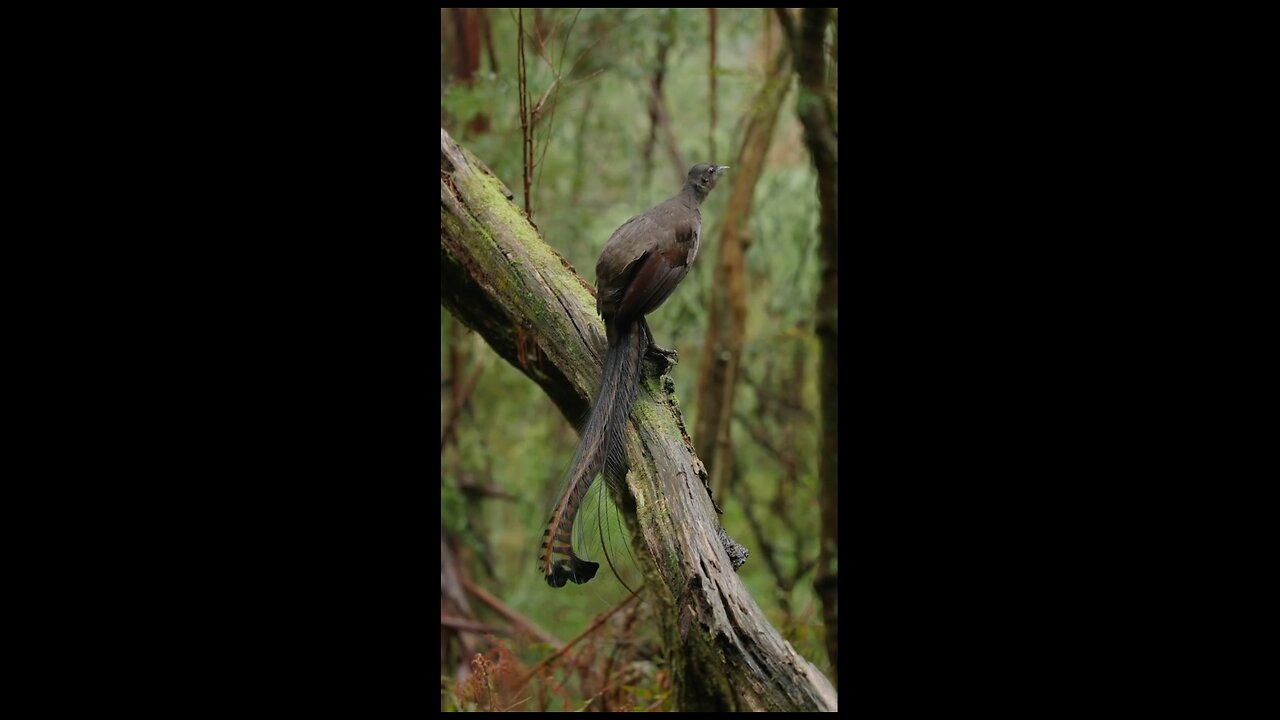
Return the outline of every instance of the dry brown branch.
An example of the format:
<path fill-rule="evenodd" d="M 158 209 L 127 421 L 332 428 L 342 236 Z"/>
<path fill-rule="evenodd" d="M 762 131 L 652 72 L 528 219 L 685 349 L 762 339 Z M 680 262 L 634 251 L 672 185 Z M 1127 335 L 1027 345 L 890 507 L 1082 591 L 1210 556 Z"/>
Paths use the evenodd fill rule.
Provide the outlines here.
<path fill-rule="evenodd" d="M 489 625 L 475 621 L 458 618 L 449 616 L 441 615 L 439 624 L 443 627 L 447 627 L 475 634 L 480 634 L 509 635 L 510 631 L 504 628 Z"/>
<path fill-rule="evenodd" d="M 457 487 L 465 496 L 477 498 L 492 498 L 513 501 L 519 500 L 516 496 L 502 488 L 493 484 L 481 484 L 469 479 L 464 478 L 457 483 Z"/>
<path fill-rule="evenodd" d="M 569 651 L 579 642 L 593 632 L 611 617 L 639 596 L 633 593 L 612 609 L 600 616 L 579 634 L 554 653 L 541 661 L 536 665 L 517 683 L 517 687 L 522 687 L 543 668 L 555 661 Z"/>
<path fill-rule="evenodd" d="M 518 11 L 518 48 L 517 59 L 518 71 L 517 76 L 520 107 L 520 118 L 522 137 L 522 155 L 523 159 L 522 170 L 524 208 L 526 217 L 532 219 L 530 200 L 530 191 L 532 172 L 532 130 L 529 124 L 527 65 L 525 57 L 524 40 L 523 11 L 521 7 Z"/>
<path fill-rule="evenodd" d="M 466 405 L 477 384 L 478 380 L 484 369 L 484 364 L 477 364 L 476 368 L 464 385 L 455 385 L 456 392 L 442 431 L 440 444 L 442 452 L 455 432 L 455 426 L 458 419 Z"/>
<path fill-rule="evenodd" d="M 528 635 L 557 649 L 563 648 L 563 643 L 528 619 L 465 577 L 461 579 L 463 587 L 477 599 L 497 612 L 519 629 Z"/>

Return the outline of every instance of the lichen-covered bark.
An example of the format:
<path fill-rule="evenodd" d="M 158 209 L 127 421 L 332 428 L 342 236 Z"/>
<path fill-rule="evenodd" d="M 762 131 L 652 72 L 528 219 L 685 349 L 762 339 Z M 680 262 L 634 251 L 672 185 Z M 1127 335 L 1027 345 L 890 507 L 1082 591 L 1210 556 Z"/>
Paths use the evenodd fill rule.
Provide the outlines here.
<path fill-rule="evenodd" d="M 623 507 L 633 528 L 636 556 L 647 576 L 646 591 L 657 612 L 681 710 L 754 710 L 791 711 L 836 710 L 837 696 L 828 679 L 781 637 L 740 582 L 717 535 L 718 520 L 705 485 L 706 474 L 685 429 L 669 378 L 658 379 L 650 367 L 633 411 L 627 440 L 631 465 Z M 596 315 L 591 286 L 545 243 L 511 200 L 511 191 L 441 129 L 441 301 L 454 316 L 477 331 L 502 356 L 540 385 L 569 419 L 582 417 L 601 377 L 603 325 Z"/>

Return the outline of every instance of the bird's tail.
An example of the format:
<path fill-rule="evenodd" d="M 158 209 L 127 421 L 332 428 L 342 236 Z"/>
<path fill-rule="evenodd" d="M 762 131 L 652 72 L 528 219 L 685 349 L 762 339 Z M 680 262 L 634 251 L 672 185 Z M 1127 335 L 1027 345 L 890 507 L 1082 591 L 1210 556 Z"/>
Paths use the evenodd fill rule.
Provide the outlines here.
<path fill-rule="evenodd" d="M 572 546 L 572 527 L 587 492 L 597 475 L 603 472 L 609 478 L 624 478 L 626 472 L 625 431 L 631 408 L 638 392 L 641 368 L 641 335 L 635 322 L 615 327 L 605 361 L 601 388 L 581 433 L 581 438 L 565 484 L 551 514 L 539 553 L 539 568 L 550 586 L 558 588 L 570 581 L 581 584 L 595 577 L 599 564 L 577 556 Z"/>

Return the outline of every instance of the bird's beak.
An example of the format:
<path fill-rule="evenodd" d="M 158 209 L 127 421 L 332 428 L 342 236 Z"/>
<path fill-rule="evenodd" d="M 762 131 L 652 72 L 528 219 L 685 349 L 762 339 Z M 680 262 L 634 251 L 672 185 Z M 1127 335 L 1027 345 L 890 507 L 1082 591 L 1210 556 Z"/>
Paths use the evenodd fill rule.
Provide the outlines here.
<path fill-rule="evenodd" d="M 726 170 L 730 169 L 730 166 L 718 166 L 717 170 L 717 174 L 723 173 Z"/>

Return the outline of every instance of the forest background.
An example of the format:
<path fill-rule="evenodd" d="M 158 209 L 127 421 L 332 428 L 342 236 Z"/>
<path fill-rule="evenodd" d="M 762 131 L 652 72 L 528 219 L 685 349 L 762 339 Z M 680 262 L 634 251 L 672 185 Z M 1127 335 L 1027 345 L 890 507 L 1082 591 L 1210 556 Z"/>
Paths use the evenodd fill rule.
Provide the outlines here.
<path fill-rule="evenodd" d="M 706 161 L 734 168 L 703 206 L 703 245 L 686 281 L 650 319 L 657 343 L 679 351 L 680 362 L 669 371 L 699 456 L 706 462 L 723 526 L 752 553 L 738 575 L 783 637 L 834 681 L 834 638 L 828 638 L 819 586 L 836 575 L 835 557 L 819 568 L 824 498 L 820 476 L 823 424 L 819 295 L 823 280 L 818 177 L 798 112 L 800 85 L 783 21 L 775 9 L 467 9 L 441 9 L 441 127 L 503 180 L 544 238 L 590 283 L 604 241 L 626 219 L 677 193 L 691 164 Z M 553 591 L 535 569 L 535 552 L 578 433 L 537 385 L 493 352 L 483 339 L 453 318 L 440 309 L 442 593 L 442 709 L 673 709 L 669 675 L 642 597 L 637 603 L 606 568 L 590 583 Z M 831 11 L 820 57 L 834 110 L 839 18 Z M 721 243 L 737 249 L 726 259 Z"/>

